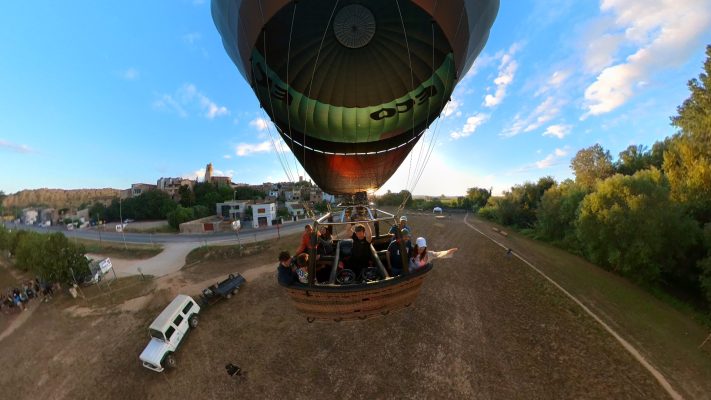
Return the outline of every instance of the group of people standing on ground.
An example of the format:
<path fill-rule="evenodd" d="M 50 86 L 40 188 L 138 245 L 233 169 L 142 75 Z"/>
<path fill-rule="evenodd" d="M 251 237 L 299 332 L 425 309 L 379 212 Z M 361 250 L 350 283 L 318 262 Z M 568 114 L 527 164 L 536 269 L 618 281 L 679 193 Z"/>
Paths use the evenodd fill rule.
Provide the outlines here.
<path fill-rule="evenodd" d="M 8 313 L 15 309 L 25 311 L 31 299 L 42 297 L 42 301 L 48 301 L 52 297 L 53 290 L 51 285 L 41 285 L 39 279 L 24 281 L 21 288 L 12 288 L 7 290 L 0 303 L 0 308 L 3 312 Z"/>
<path fill-rule="evenodd" d="M 397 276 L 403 273 L 402 243 L 404 243 L 409 272 L 413 272 L 428 265 L 433 260 L 439 258 L 450 258 L 459 248 L 454 248 L 443 251 L 432 251 L 427 249 L 426 239 L 420 236 L 416 240 L 414 246 L 411 241 L 411 233 L 406 215 L 399 218 L 399 224 L 391 226 L 389 234 L 393 237 L 386 251 L 387 267 L 391 276 Z M 296 281 L 306 285 L 309 281 L 308 272 L 309 256 L 308 252 L 311 248 L 311 238 L 313 231 L 313 227 L 307 223 L 300 244 L 293 259 L 287 250 L 279 253 L 278 282 L 287 286 Z M 366 226 L 362 224 L 357 224 L 348 228 L 348 232 L 352 232 L 347 259 L 339 263 L 339 267 L 351 269 L 358 277 L 362 270 L 370 265 L 373 256 L 370 242 L 366 236 Z M 316 259 L 335 254 L 335 248 L 332 237 L 332 226 L 320 226 L 317 236 L 316 247 Z M 322 282 L 327 280 L 328 267 L 316 270 L 316 281 Z"/>

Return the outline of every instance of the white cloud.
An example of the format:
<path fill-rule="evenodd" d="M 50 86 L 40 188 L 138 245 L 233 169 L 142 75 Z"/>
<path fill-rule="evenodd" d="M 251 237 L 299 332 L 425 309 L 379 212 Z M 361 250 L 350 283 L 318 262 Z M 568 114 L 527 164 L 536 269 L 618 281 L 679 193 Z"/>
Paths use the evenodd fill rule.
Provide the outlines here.
<path fill-rule="evenodd" d="M 459 101 L 453 96 L 452 96 L 445 106 L 442 112 L 442 116 L 445 118 L 451 116 L 451 115 L 456 113 L 458 117 L 461 113 L 456 111 L 462 106 L 462 103 Z"/>
<path fill-rule="evenodd" d="M 183 42 L 189 45 L 193 45 L 194 44 L 202 38 L 202 35 L 198 32 L 192 32 L 182 36 L 182 38 Z"/>
<path fill-rule="evenodd" d="M 121 72 L 120 75 L 122 79 L 129 81 L 137 80 L 140 76 L 140 72 L 135 68 L 131 67 Z"/>
<path fill-rule="evenodd" d="M 556 88 L 560 87 L 568 78 L 571 74 L 571 70 L 563 70 L 559 71 L 555 71 L 551 76 L 547 82 L 549 86 Z"/>
<path fill-rule="evenodd" d="M 571 75 L 572 71 L 568 69 L 558 70 L 554 71 L 551 75 L 538 91 L 536 92 L 534 96 L 537 97 L 553 90 L 559 89 L 567 80 Z"/>
<path fill-rule="evenodd" d="M 249 125 L 254 127 L 259 131 L 263 131 L 268 129 L 269 127 L 270 121 L 267 120 L 263 118 L 257 118 L 249 122 Z"/>
<path fill-rule="evenodd" d="M 225 106 L 221 106 L 217 104 L 202 93 L 192 84 L 187 83 L 177 89 L 174 95 L 166 94 L 162 94 L 160 98 L 153 103 L 153 107 L 157 109 L 167 109 L 175 112 L 182 117 L 187 117 L 189 114 L 187 109 L 192 109 L 200 113 L 205 117 L 209 119 L 213 119 L 217 117 L 229 115 L 229 111 Z"/>
<path fill-rule="evenodd" d="M 172 96 L 167 94 L 163 94 L 160 99 L 153 102 L 154 109 L 163 110 L 167 110 L 175 112 L 181 117 L 187 117 L 188 115 L 187 111 L 183 108 L 181 104 L 172 97 Z"/>
<path fill-rule="evenodd" d="M 597 73 L 606 67 L 612 64 L 615 60 L 615 55 L 624 39 L 623 35 L 619 34 L 603 33 L 601 32 L 590 39 L 586 48 L 586 53 L 583 61 L 585 70 L 591 73 Z"/>
<path fill-rule="evenodd" d="M 242 143 L 238 144 L 235 149 L 235 154 L 240 157 L 249 155 L 257 153 L 267 153 L 271 152 L 274 148 L 272 142 L 268 140 L 256 144 Z"/>
<path fill-rule="evenodd" d="M 0 149 L 5 149 L 13 152 L 26 154 L 35 152 L 35 150 L 24 144 L 18 144 L 1 139 L 0 140 Z"/>
<path fill-rule="evenodd" d="M 227 154 L 222 156 L 224 157 L 222 158 L 227 159 L 231 159 L 232 157 L 231 155 Z"/>
<path fill-rule="evenodd" d="M 461 81 L 464 81 L 476 75 L 481 69 L 489 66 L 498 59 L 497 57 L 485 53 L 481 53 L 475 60 L 472 66 Z"/>
<path fill-rule="evenodd" d="M 450 137 L 455 140 L 467 137 L 474 133 L 478 127 L 488 120 L 490 116 L 487 114 L 478 113 L 468 118 L 467 118 L 466 122 L 460 131 L 457 131 L 450 133 Z"/>
<path fill-rule="evenodd" d="M 591 115 L 600 115 L 616 109 L 632 97 L 640 82 L 649 82 L 654 73 L 664 68 L 683 64 L 694 50 L 699 48 L 711 25 L 711 3 L 707 0 L 688 0 L 684 1 L 664 0 L 650 0 L 643 2 L 632 0 L 603 0 L 600 7 L 602 12 L 610 13 L 615 16 L 611 29 L 624 32 L 624 44 L 635 49 L 622 63 L 608 66 L 601 71 L 594 82 L 584 91 L 587 111 L 580 119 L 584 119 Z M 596 56 L 602 57 L 600 65 L 607 63 L 619 46 L 611 43 Z M 605 53 L 610 57 L 604 58 Z"/>
<path fill-rule="evenodd" d="M 512 58 L 521 47 L 521 43 L 514 43 L 507 52 L 497 54 L 496 58 L 500 60 L 498 71 L 498 75 L 495 79 L 494 82 L 496 89 L 494 94 L 486 94 L 483 105 L 487 107 L 493 107 L 501 103 L 506 94 L 506 89 L 513 81 L 519 64 Z"/>
<path fill-rule="evenodd" d="M 546 130 L 541 136 L 551 136 L 556 137 L 559 139 L 563 139 L 566 135 L 570 133 L 572 126 L 559 124 L 549 126 Z"/>
<path fill-rule="evenodd" d="M 552 96 L 549 96 L 536 107 L 536 109 L 523 119 L 520 114 L 516 115 L 512 124 L 504 130 L 501 136 L 507 137 L 511 137 L 523 132 L 529 132 L 537 129 L 544 124 L 550 121 L 560 113 L 561 109 L 565 102 Z"/>
<path fill-rule="evenodd" d="M 549 154 L 542 160 L 535 162 L 535 166 L 539 169 L 545 169 L 559 164 L 560 159 L 568 154 L 567 149 L 562 149 L 556 148 L 553 153 Z"/>

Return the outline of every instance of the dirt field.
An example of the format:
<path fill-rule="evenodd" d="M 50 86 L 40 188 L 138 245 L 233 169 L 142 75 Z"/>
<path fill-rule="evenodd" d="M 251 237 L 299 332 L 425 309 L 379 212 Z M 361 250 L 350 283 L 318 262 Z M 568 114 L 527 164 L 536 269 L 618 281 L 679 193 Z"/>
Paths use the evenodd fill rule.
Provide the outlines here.
<path fill-rule="evenodd" d="M 66 298 L 40 305 L 26 323 L 0 342 L 0 359 L 7 368 L 0 378 L 3 396 L 14 399 L 53 399 L 226 398 L 387 398 L 582 399 L 667 398 L 660 386 L 619 344 L 574 304 L 514 257 L 507 257 L 502 249 L 465 226 L 459 218 L 435 220 L 430 216 L 412 216 L 409 223 L 416 236 L 426 236 L 431 249 L 460 248 L 454 259 L 438 261 L 425 284 L 415 306 L 379 319 L 348 323 L 308 323 L 296 313 L 275 279 L 275 247 L 230 265 L 204 262 L 181 272 L 145 284 L 144 290 L 132 290 L 135 297 L 122 304 L 98 306 Z M 147 341 L 147 325 L 184 285 L 189 294 L 196 294 L 202 276 L 207 280 L 224 271 L 242 271 L 261 266 L 268 272 L 248 282 L 236 297 L 203 311 L 199 327 L 188 336 L 177 355 L 178 369 L 159 374 L 140 367 L 138 356 Z M 223 368 L 229 361 L 242 367 L 247 376 L 239 381 L 228 377 Z"/>

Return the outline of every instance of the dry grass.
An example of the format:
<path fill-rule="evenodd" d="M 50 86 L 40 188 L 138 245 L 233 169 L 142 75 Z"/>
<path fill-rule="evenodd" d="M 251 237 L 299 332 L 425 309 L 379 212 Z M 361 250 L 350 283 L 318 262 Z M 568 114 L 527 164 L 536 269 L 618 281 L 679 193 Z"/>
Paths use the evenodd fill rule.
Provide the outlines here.
<path fill-rule="evenodd" d="M 151 258 L 162 252 L 163 248 L 157 245 L 126 244 L 111 242 L 101 242 L 93 240 L 71 239 L 72 241 L 83 245 L 88 253 L 102 254 L 108 257 L 114 257 L 124 259 L 146 259 Z"/>
<path fill-rule="evenodd" d="M 0 376 L 0 387 L 14 399 L 47 398 L 57 399 L 222 398 L 310 399 L 315 398 L 555 398 L 634 398 L 659 399 L 667 397 L 650 375 L 586 314 L 528 267 L 454 218 L 434 223 L 431 216 L 410 216 L 414 235 L 427 237 L 431 249 L 461 248 L 454 259 L 437 261 L 415 306 L 383 318 L 351 323 L 307 323 L 294 309 L 272 272 L 247 283 L 236 297 L 204 310 L 199 326 L 179 349 L 177 370 L 157 374 L 139 366 L 138 356 L 147 341 L 146 327 L 171 297 L 163 290 L 151 291 L 142 310 L 122 312 L 116 307 L 94 316 L 65 311 L 72 301 L 48 303 L 36 310 L 30 321 L 0 343 L 0 360 L 13 367 Z M 174 284 L 210 279 L 218 274 L 273 263 L 281 247 L 294 251 L 299 235 L 270 245 L 256 253 L 236 259 L 202 262 L 165 281 Z M 243 380 L 229 379 L 223 367 L 230 361 L 241 366 L 247 374 Z M 708 388 L 710 379 L 694 383 Z"/>

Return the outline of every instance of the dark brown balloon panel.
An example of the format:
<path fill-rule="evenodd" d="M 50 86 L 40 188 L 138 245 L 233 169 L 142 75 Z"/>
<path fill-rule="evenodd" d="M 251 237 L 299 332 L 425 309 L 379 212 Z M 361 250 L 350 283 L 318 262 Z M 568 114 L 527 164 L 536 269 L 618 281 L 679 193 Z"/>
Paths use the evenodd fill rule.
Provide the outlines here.
<path fill-rule="evenodd" d="M 498 0 L 398 1 L 368 0 L 303 0 L 297 1 L 275 0 L 212 0 L 213 17 L 228 54 L 252 87 L 262 107 L 276 125 L 281 136 L 316 184 L 330 194 L 347 194 L 379 188 L 391 177 L 431 123 L 437 118 L 449 99 L 459 76 L 467 70 L 485 43 L 499 6 Z"/>

